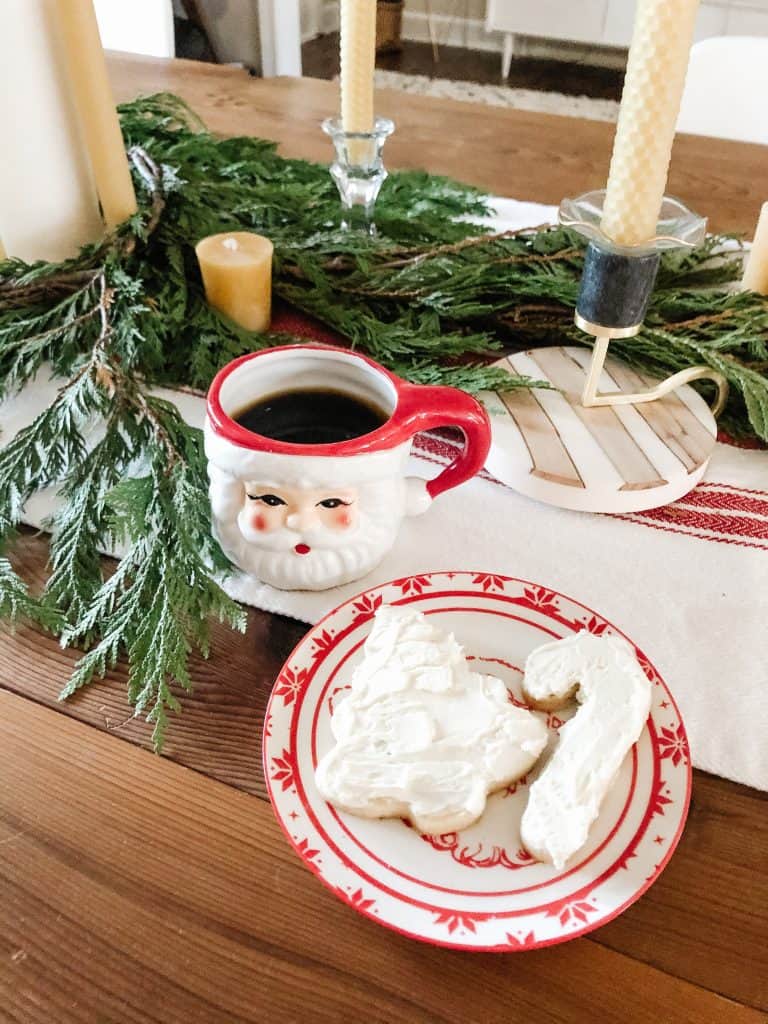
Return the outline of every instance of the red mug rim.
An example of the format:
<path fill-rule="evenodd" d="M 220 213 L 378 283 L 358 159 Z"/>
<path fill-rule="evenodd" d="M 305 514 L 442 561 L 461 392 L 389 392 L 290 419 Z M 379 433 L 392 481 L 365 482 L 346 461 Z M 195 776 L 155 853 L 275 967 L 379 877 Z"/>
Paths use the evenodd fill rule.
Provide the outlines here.
<path fill-rule="evenodd" d="M 214 377 L 207 395 L 207 415 L 214 433 L 242 448 L 288 455 L 347 456 L 392 448 L 410 439 L 413 433 L 400 419 L 399 414 L 402 398 L 405 392 L 418 389 L 419 385 L 412 385 L 364 354 L 345 348 L 315 343 L 276 346 L 245 354 L 227 364 Z M 395 404 L 386 421 L 373 431 L 347 440 L 323 444 L 308 444 L 280 441 L 257 433 L 242 426 L 224 411 L 221 401 L 221 389 L 228 377 L 246 363 L 264 356 L 302 350 L 317 351 L 330 354 L 336 353 L 364 364 L 389 381 L 395 392 Z"/>

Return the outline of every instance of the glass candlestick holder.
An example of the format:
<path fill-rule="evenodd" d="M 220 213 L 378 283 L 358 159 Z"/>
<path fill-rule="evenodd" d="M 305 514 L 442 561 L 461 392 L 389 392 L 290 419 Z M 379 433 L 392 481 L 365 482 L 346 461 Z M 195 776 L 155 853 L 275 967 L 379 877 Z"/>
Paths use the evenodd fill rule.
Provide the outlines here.
<path fill-rule="evenodd" d="M 359 230 L 371 235 L 375 235 L 374 211 L 376 200 L 387 173 L 382 160 L 383 145 L 394 130 L 394 123 L 386 118 L 376 118 L 371 132 L 348 132 L 344 130 L 341 119 L 329 118 L 322 122 L 322 129 L 332 140 L 335 151 L 335 159 L 329 170 L 339 192 L 342 208 L 342 229 Z"/>
<path fill-rule="evenodd" d="M 727 382 L 723 375 L 707 366 L 694 366 L 678 372 L 644 392 L 629 393 L 617 392 L 599 393 L 598 388 L 610 341 L 631 338 L 640 332 L 652 294 L 662 250 L 678 248 L 694 248 L 704 240 L 707 221 L 673 197 L 664 197 L 655 236 L 636 245 L 619 245 L 602 232 L 601 225 L 605 190 L 596 190 L 573 199 L 563 199 L 559 212 L 559 223 L 576 231 L 588 240 L 575 316 L 575 325 L 594 338 L 592 359 L 582 395 L 582 406 L 635 405 L 653 401 L 694 380 L 709 379 L 717 386 L 717 394 L 711 410 L 716 417 L 724 406 L 728 392 Z"/>

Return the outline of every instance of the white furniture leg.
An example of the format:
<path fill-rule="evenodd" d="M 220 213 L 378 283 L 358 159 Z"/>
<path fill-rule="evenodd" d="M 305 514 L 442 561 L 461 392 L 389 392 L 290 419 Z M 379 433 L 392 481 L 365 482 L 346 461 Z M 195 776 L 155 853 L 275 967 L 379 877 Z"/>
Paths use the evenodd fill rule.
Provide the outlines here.
<path fill-rule="evenodd" d="M 508 78 L 510 72 L 512 59 L 514 55 L 515 45 L 515 36 L 511 33 L 506 33 L 504 37 L 502 57 L 502 76 L 504 79 Z"/>
<path fill-rule="evenodd" d="M 302 72 L 301 55 L 301 34 L 299 0 L 258 0 L 262 72 L 263 77 L 271 77 L 279 75 L 300 76 Z"/>

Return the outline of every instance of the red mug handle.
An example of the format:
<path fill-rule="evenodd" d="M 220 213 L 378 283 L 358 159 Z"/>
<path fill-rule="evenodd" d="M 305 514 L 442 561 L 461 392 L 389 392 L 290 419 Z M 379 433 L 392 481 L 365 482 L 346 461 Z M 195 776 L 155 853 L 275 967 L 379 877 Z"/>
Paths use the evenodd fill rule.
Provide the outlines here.
<path fill-rule="evenodd" d="M 464 447 L 457 457 L 435 478 L 426 482 L 427 493 L 433 499 L 443 492 L 464 482 L 480 471 L 484 465 L 490 448 L 491 438 L 490 422 L 484 407 L 470 395 L 456 388 L 445 386 L 433 386 L 402 383 L 399 388 L 397 415 L 402 428 L 412 434 L 442 426 L 456 426 L 463 432 L 465 440 Z"/>

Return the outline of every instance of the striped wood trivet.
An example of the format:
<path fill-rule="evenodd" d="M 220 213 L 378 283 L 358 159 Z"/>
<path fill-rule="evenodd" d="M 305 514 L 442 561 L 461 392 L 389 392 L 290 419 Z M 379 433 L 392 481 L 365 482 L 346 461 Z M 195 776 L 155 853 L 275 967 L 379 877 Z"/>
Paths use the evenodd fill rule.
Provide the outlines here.
<path fill-rule="evenodd" d="M 715 443 L 716 424 L 704 400 L 688 386 L 651 403 L 585 408 L 580 401 L 591 354 L 587 348 L 555 347 L 532 350 L 506 357 L 496 365 L 553 384 L 559 391 L 537 389 L 484 394 L 483 399 L 491 416 L 495 442 L 487 466 L 496 476 L 527 495 L 563 507 L 602 512 L 636 511 L 666 504 L 688 492 L 703 475 Z M 656 382 L 609 357 L 600 381 L 600 391 L 644 391 Z"/>

